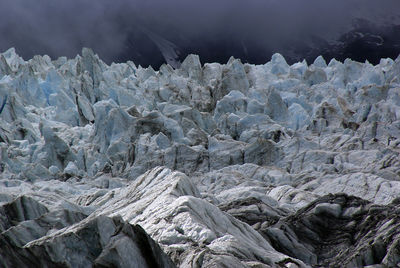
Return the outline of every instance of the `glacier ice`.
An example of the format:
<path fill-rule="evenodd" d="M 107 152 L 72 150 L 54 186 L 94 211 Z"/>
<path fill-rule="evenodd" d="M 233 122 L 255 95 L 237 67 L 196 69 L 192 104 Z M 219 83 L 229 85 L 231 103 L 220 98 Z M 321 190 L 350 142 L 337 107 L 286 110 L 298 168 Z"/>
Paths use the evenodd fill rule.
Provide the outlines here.
<path fill-rule="evenodd" d="M 25 62 L 12 48 L 0 55 L 0 266 L 26 265 L 39 254 L 44 258 L 37 265 L 63 265 L 74 267 L 79 262 L 84 268 L 93 265 L 131 267 L 130 255 L 145 267 L 307 267 L 318 265 L 328 267 L 359 267 L 371 265 L 394 267 L 400 263 L 398 249 L 399 234 L 400 160 L 400 60 L 382 59 L 378 65 L 347 60 L 327 62 L 320 56 L 310 65 L 304 61 L 289 65 L 282 55 L 276 54 L 264 65 L 243 64 L 240 60 L 232 58 L 225 64 L 211 63 L 201 64 L 198 55 L 189 55 L 177 70 L 166 64 L 158 70 L 136 66 L 133 62 L 106 64 L 92 51 L 86 48 L 73 59 L 37 56 Z M 67 259 L 66 251 L 72 252 L 74 259 Z"/>

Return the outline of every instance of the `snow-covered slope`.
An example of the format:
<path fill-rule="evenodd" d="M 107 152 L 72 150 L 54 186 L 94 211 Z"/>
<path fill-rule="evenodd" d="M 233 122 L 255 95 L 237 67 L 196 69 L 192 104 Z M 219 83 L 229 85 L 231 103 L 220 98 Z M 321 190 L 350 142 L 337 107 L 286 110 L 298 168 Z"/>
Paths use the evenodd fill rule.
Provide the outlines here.
<path fill-rule="evenodd" d="M 164 64 L 159 71 L 138 67 L 132 62 L 108 66 L 89 49 L 83 49 L 82 54 L 73 59 L 61 58 L 53 61 L 47 56 L 37 56 L 26 62 L 11 49 L 0 55 L 0 266 L 26 265 L 38 256 L 44 256 L 36 265 L 79 267 L 108 267 L 112 265 L 123 267 L 163 267 L 176 265 L 182 267 L 306 267 L 316 265 L 339 267 L 359 267 L 376 264 L 394 267 L 400 263 L 399 247 L 400 143 L 400 60 L 382 59 L 378 66 L 347 60 L 343 63 L 333 60 L 328 65 L 321 56 L 311 64 L 300 62 L 289 66 L 281 55 L 276 54 L 264 65 L 249 65 L 232 58 L 224 65 L 213 63 L 201 65 L 198 56 L 189 55 L 178 70 Z"/>

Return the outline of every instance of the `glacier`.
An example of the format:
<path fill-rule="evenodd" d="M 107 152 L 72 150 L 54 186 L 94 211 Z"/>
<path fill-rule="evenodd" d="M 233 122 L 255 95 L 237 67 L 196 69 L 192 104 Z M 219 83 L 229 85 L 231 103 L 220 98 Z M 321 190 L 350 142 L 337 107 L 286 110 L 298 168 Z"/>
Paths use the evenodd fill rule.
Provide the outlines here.
<path fill-rule="evenodd" d="M 351 60 L 326 62 L 320 55 L 311 65 L 304 61 L 289 65 L 281 54 L 276 54 L 264 65 L 243 64 L 239 59 L 231 58 L 226 64 L 202 63 L 197 55 L 189 55 L 177 69 L 165 64 L 158 70 L 136 66 L 133 62 L 106 64 L 90 49 L 85 48 L 73 60 L 63 57 L 53 60 L 48 56 L 35 56 L 26 62 L 12 49 L 0 54 L 0 267 L 23 267 L 30 265 L 41 267 L 354 267 L 397 267 L 400 263 L 400 59 L 383 59 L 376 65 Z"/>

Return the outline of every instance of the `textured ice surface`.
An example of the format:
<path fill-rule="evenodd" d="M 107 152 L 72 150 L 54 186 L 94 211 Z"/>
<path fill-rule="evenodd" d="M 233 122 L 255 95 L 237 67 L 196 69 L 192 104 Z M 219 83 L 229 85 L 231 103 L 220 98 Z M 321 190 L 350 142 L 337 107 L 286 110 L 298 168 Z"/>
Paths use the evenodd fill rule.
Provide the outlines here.
<path fill-rule="evenodd" d="M 164 64 L 158 71 L 135 66 L 132 62 L 106 65 L 88 48 L 75 58 L 52 60 L 47 56 L 36 56 L 26 62 L 11 49 L 0 56 L 0 266 L 10 267 L 27 265 L 38 256 L 45 256 L 35 265 L 102 266 L 133 267 L 134 263 L 151 267 L 174 265 L 182 267 L 305 267 L 315 265 L 338 267 L 359 267 L 377 264 L 394 268 L 400 261 L 399 248 L 400 144 L 400 60 L 384 59 L 376 66 L 347 59 L 344 63 L 333 60 L 327 64 L 321 56 L 309 65 L 304 61 L 289 66 L 281 55 L 275 54 L 266 65 L 248 65 L 232 57 L 227 64 L 209 63 L 202 65 L 196 55 L 189 55 L 178 70 Z"/>

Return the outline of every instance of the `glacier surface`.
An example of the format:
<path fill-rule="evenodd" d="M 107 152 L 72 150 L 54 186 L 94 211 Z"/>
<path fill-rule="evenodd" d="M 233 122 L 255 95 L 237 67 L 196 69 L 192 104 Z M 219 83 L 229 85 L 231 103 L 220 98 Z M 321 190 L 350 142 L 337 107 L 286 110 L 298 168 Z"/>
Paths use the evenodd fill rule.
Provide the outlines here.
<path fill-rule="evenodd" d="M 320 56 L 311 65 L 303 61 L 289 66 L 282 55 L 276 54 L 265 65 L 250 65 L 232 57 L 226 64 L 208 63 L 202 65 L 197 55 L 188 55 L 178 70 L 163 64 L 158 71 L 137 66 L 132 62 L 107 65 L 91 50 L 86 48 L 73 59 L 36 56 L 25 62 L 12 48 L 0 55 L 0 267 L 11 267 L 31 265 L 50 267 L 295 267 L 397 267 L 400 260 L 400 60 L 382 59 L 378 65 L 347 60 L 327 62 Z"/>

